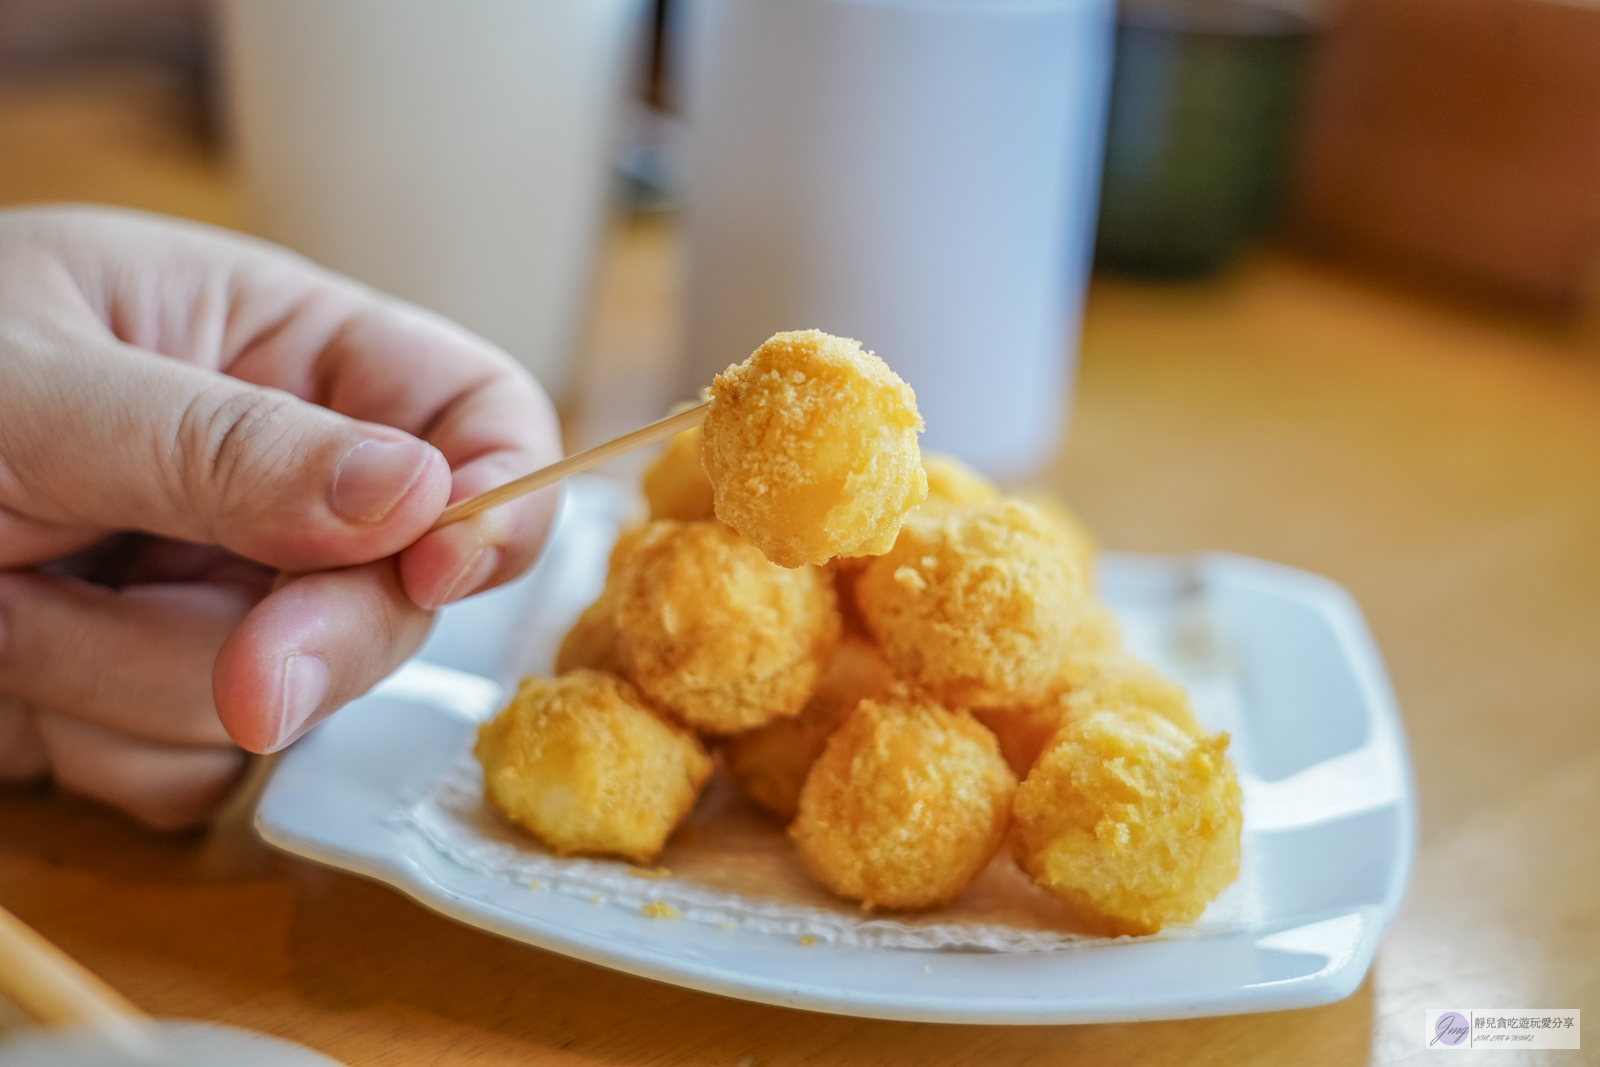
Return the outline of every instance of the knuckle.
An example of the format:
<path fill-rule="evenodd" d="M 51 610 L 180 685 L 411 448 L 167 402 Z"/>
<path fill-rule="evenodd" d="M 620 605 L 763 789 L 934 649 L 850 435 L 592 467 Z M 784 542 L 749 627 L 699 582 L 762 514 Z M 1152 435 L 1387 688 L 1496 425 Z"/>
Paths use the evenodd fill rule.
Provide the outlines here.
<path fill-rule="evenodd" d="M 294 448 L 290 412 L 294 403 L 288 396 L 264 389 L 242 389 L 220 385 L 200 391 L 186 404 L 180 419 L 175 447 L 179 462 L 173 466 L 182 482 L 174 490 L 183 502 L 202 502 L 209 514 L 224 513 L 257 496 L 261 469 L 290 461 Z"/>

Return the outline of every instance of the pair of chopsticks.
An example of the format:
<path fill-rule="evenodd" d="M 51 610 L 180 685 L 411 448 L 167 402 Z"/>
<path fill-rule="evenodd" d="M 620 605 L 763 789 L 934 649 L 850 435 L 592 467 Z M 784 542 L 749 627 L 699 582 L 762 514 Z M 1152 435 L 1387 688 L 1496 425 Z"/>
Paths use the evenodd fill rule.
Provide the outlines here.
<path fill-rule="evenodd" d="M 139 1061 L 157 1062 L 161 1048 L 153 1022 L 128 1000 L 5 909 L 0 906 L 0 996 L 37 1025 L 51 1029 L 82 1027 L 93 1031 L 109 1045 Z"/>
<path fill-rule="evenodd" d="M 502 485 L 461 501 L 445 509 L 433 526 L 433 530 L 470 518 L 487 510 L 550 485 L 615 457 L 664 439 L 703 422 L 711 405 L 709 400 Z"/>

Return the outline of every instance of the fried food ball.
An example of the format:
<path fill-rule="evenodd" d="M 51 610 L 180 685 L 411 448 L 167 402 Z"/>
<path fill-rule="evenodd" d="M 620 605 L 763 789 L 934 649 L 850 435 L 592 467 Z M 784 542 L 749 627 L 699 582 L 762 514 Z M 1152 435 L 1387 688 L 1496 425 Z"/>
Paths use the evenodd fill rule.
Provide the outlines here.
<path fill-rule="evenodd" d="M 1018 778 L 1024 777 L 1061 726 L 1074 715 L 1081 716 L 1101 707 L 1137 705 L 1157 712 L 1194 737 L 1204 733 L 1195 717 L 1184 689 L 1152 667 L 1123 650 L 1114 618 L 1098 601 L 1089 602 L 1088 621 L 1063 658 L 1060 692 L 1043 701 L 1018 707 L 975 710 L 974 715 L 996 735 L 1002 752 Z"/>
<path fill-rule="evenodd" d="M 1002 756 L 1018 779 L 1025 778 L 1041 753 L 1068 719 L 1065 697 L 1055 696 L 1034 705 L 1001 709 L 975 709 L 972 713 L 996 738 Z"/>
<path fill-rule="evenodd" d="M 1067 698 L 1074 690 L 1105 669 L 1109 661 L 1122 655 L 1120 634 L 1113 616 L 1097 601 L 1090 599 L 1083 604 L 1083 620 L 1070 644 L 1064 649 L 1055 690 L 1043 700 L 1015 707 L 974 709 L 974 716 L 995 735 L 1002 753 L 1019 779 L 1026 775 L 1040 753 L 1063 724 L 1068 713 Z"/>
<path fill-rule="evenodd" d="M 1013 809 L 1013 848 L 1019 864 L 1039 883 L 1065 899 L 1102 933 L 1140 935 L 1197 918 L 1216 895 L 1238 876 L 1241 826 L 1240 790 L 1226 754 L 1227 734 L 1193 737 L 1153 710 L 1129 706 L 1095 711 L 1067 722 L 1018 788 Z"/>
<path fill-rule="evenodd" d="M 617 646 L 616 611 L 619 600 L 620 577 L 623 561 L 630 559 L 633 553 L 632 545 L 641 534 L 642 528 L 636 527 L 622 531 L 610 555 L 606 583 L 600 596 L 582 613 L 562 640 L 555 659 L 555 669 L 558 675 L 581 667 L 620 675 L 624 672 Z"/>
<path fill-rule="evenodd" d="M 923 427 L 912 390 L 877 357 L 862 350 L 857 342 L 811 330 L 776 334 L 744 361 L 717 376 L 711 388 L 712 404 L 704 423 L 704 464 L 714 490 L 715 516 L 743 534 L 773 562 L 786 567 L 824 563 L 835 556 L 878 555 L 890 549 L 906 513 L 922 502 L 928 491 L 916 438 Z"/>
<path fill-rule="evenodd" d="M 1202 737 L 1205 731 L 1195 717 L 1185 689 L 1153 667 L 1126 653 L 1115 653 L 1100 658 L 1091 670 L 1064 699 L 1068 715 L 1080 717 L 1100 708 L 1139 707 L 1155 712 L 1192 737 Z"/>
<path fill-rule="evenodd" d="M 1058 690 L 1063 651 L 1093 623 L 1079 565 L 1059 531 L 1029 504 L 1003 499 L 993 503 L 915 516 L 906 524 L 893 550 L 874 560 L 856 583 L 856 602 L 870 630 L 898 674 L 950 707 L 1016 707 L 1041 702 Z"/>
<path fill-rule="evenodd" d="M 976 471 L 949 455 L 940 453 L 923 453 L 922 461 L 928 480 L 928 494 L 921 508 L 926 514 L 942 508 L 986 503 L 1000 497 L 998 488 Z M 876 556 L 837 557 L 834 562 L 836 588 L 847 632 L 867 633 L 866 627 L 856 606 L 855 583 Z"/>
<path fill-rule="evenodd" d="M 1064 723 L 1103 707 L 1141 707 L 1158 713 L 1191 736 L 1200 737 L 1205 733 L 1195 718 L 1185 690 L 1153 668 L 1122 651 L 1099 654 L 1073 665 L 1078 672 L 1074 688 L 1037 704 L 1017 708 L 976 710 L 973 715 L 996 735 L 1002 754 L 1019 778 L 1025 777 Z"/>
<path fill-rule="evenodd" d="M 721 523 L 663 520 L 647 523 L 614 559 L 616 650 L 624 674 L 648 699 L 693 728 L 714 734 L 737 733 L 801 711 L 827 668 L 840 638 L 840 621 L 830 575 L 814 568 L 786 569 L 773 564 L 739 534 Z"/>
<path fill-rule="evenodd" d="M 906 699 L 880 701 L 864 699 L 831 736 L 801 790 L 798 813 L 788 830 L 809 873 L 838 894 L 868 906 L 904 909 L 933 906 L 954 897 L 984 868 L 1002 843 L 1016 784 L 991 735 L 969 715 Z"/>
<path fill-rule="evenodd" d="M 943 453 L 923 453 L 922 461 L 928 481 L 928 493 L 924 507 L 943 506 L 964 506 L 987 503 L 998 498 L 1000 494 L 998 487 L 978 472 L 954 457 Z"/>
<path fill-rule="evenodd" d="M 1088 677 L 1102 670 L 1108 658 L 1122 652 L 1121 632 L 1115 618 L 1102 602 L 1089 595 L 1079 605 L 1079 616 L 1072 640 L 1064 651 L 1061 672 L 1066 686 L 1079 684 Z"/>
<path fill-rule="evenodd" d="M 953 457 L 940 453 L 923 453 L 922 462 L 928 481 L 928 494 L 921 507 L 924 512 L 931 512 L 942 507 L 954 507 L 985 503 L 998 498 L 1000 490 L 979 473 Z M 840 556 L 834 560 L 836 586 L 847 628 L 860 621 L 855 609 L 854 584 L 875 556 Z"/>
<path fill-rule="evenodd" d="M 686 521 L 711 520 L 714 516 L 712 487 L 701 460 L 703 434 L 701 428 L 697 426 L 674 435 L 657 458 L 643 474 L 642 488 L 649 505 L 649 518 L 654 519 L 674 519 Z"/>
<path fill-rule="evenodd" d="M 555 670 L 559 673 L 584 668 L 620 675 L 622 669 L 617 654 L 615 615 L 615 600 L 603 594 L 582 612 L 560 643 L 555 660 Z"/>
<path fill-rule="evenodd" d="M 619 855 L 641 865 L 652 862 L 677 824 L 690 811 L 714 765 L 696 735 L 650 710 L 632 686 L 612 676 L 585 669 L 554 678 L 524 677 L 513 700 L 494 719 L 480 726 L 475 753 L 483 767 L 486 799 L 513 820 L 528 829 L 560 855 L 577 852 Z"/>
<path fill-rule="evenodd" d="M 883 698 L 896 688 L 895 675 L 874 646 L 858 637 L 843 640 L 824 679 L 798 716 L 778 720 L 730 739 L 723 751 L 725 766 L 746 794 L 760 806 L 787 824 L 797 812 L 800 792 L 812 765 L 823 750 L 828 738 L 864 698 Z"/>
<path fill-rule="evenodd" d="M 1098 544 L 1089 529 L 1078 516 L 1059 500 L 1049 494 L 1036 492 L 1024 492 L 1018 498 L 1038 508 L 1042 514 L 1056 526 L 1072 550 L 1083 572 L 1086 586 L 1093 587 L 1094 560 L 1098 550 Z"/>

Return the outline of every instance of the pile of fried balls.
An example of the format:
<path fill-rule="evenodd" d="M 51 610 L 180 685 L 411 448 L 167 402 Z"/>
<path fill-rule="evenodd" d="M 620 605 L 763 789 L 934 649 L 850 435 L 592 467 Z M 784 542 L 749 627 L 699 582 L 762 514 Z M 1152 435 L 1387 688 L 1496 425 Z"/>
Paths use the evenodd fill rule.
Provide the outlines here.
<path fill-rule="evenodd" d="M 1193 920 L 1238 873 L 1242 799 L 1223 735 L 1204 731 L 1181 688 L 1123 650 L 1116 624 L 1092 590 L 1093 540 L 1059 503 L 1011 496 L 951 458 L 919 454 L 915 394 L 882 361 L 849 340 L 809 331 L 778 334 L 715 379 L 704 425 L 674 438 L 643 478 L 651 518 L 618 538 L 603 591 L 562 641 L 553 678 L 526 677 L 506 709 L 481 728 L 477 745 L 488 801 L 559 854 L 605 854 L 648 865 L 691 810 L 718 762 L 749 799 L 783 823 L 808 872 L 838 895 L 873 909 L 926 909 L 952 900 L 989 864 L 1008 839 L 1017 864 L 1039 884 L 1069 902 L 1089 931 L 1136 935 Z"/>

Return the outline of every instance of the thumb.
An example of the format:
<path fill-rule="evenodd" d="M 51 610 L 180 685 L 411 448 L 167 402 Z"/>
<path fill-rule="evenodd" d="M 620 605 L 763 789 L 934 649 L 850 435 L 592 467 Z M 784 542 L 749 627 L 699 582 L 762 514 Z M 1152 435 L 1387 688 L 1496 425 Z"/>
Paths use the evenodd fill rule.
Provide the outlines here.
<path fill-rule="evenodd" d="M 350 565 L 391 555 L 423 535 L 447 501 L 452 481 L 448 463 L 433 446 L 394 428 L 353 420 L 278 390 L 258 386 L 118 343 L 87 337 L 63 354 L 62 346 L 4 342 L 8 386 L 0 400 L 0 506 L 48 522 L 143 531 L 193 542 L 214 544 L 272 566 L 298 570 Z"/>

